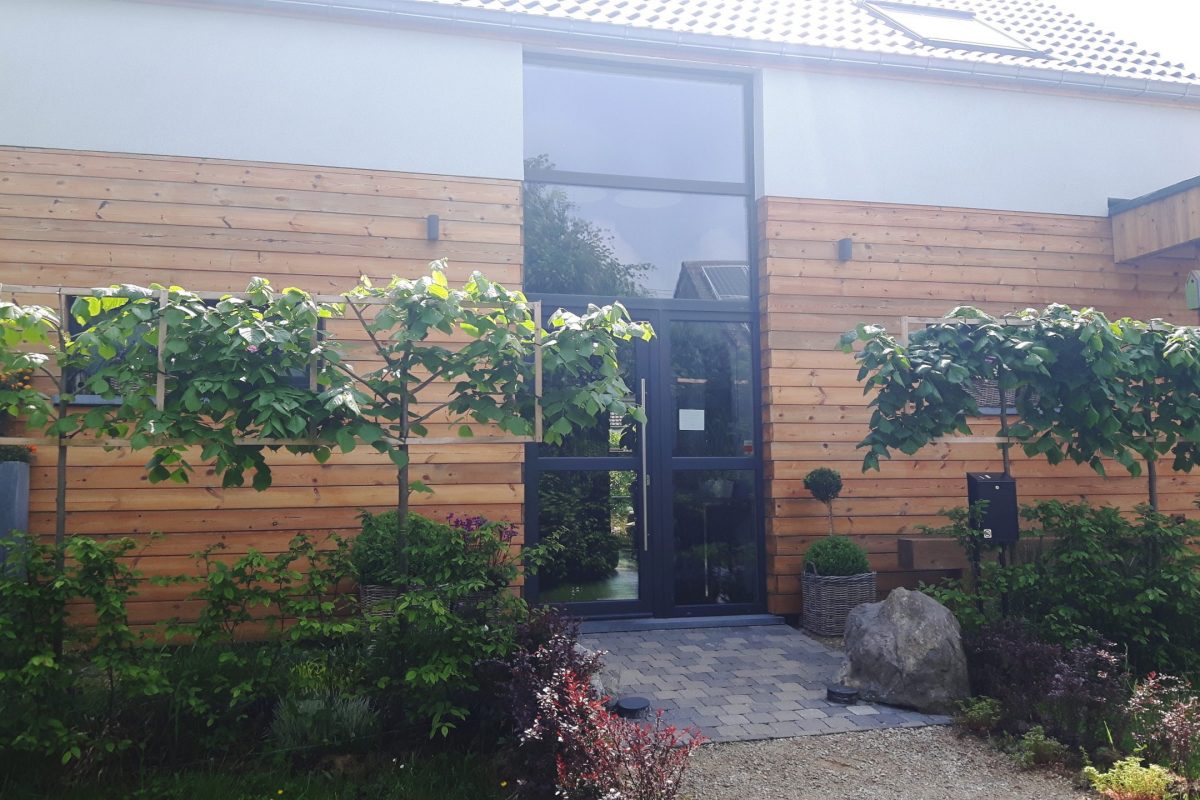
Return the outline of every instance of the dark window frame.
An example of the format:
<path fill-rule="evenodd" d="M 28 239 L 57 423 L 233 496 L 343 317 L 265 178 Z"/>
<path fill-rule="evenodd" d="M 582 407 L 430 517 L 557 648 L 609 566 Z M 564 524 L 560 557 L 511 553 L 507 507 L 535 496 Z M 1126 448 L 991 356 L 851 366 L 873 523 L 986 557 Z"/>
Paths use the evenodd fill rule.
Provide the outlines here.
<path fill-rule="evenodd" d="M 68 391 L 67 394 L 73 394 L 70 405 L 83 406 L 119 406 L 123 401 L 121 397 L 107 398 L 100 395 L 73 393 Z M 90 369 L 69 368 L 64 371 L 62 383 L 64 388 L 70 387 L 83 376 L 85 381 Z M 73 337 L 86 330 L 86 326 L 81 325 L 73 314 L 68 313 L 68 334 Z M 298 388 L 306 388 L 309 384 L 309 372 L 288 378 L 287 384 Z M 66 299 L 68 310 L 76 300 L 86 295 L 68 295 Z M 318 331 L 323 332 L 326 328 L 326 318 L 318 318 Z M 201 301 L 210 306 L 214 305 L 219 301 L 215 299 L 206 299 Z M 100 364 L 106 363 L 122 356 L 122 350 L 112 359 L 101 359 Z M 318 373 L 321 366 L 319 362 L 316 366 Z M 53 400 L 58 401 L 57 394 Z"/>
<path fill-rule="evenodd" d="M 719 71 L 701 68 L 675 67 L 653 64 L 545 54 L 527 53 L 524 64 L 602 73 L 640 76 L 651 75 L 735 85 L 741 90 L 743 145 L 741 181 L 721 181 L 669 178 L 551 169 L 525 168 L 524 182 L 530 184 L 556 184 L 561 186 L 655 191 L 702 195 L 736 196 L 745 198 L 748 240 L 746 252 L 750 286 L 747 300 L 686 300 L 717 309 L 756 311 L 758 304 L 758 282 L 754 154 L 755 142 L 753 75 L 750 71 Z M 675 298 L 651 298 L 670 302 Z M 539 294 L 527 287 L 527 293 Z"/>

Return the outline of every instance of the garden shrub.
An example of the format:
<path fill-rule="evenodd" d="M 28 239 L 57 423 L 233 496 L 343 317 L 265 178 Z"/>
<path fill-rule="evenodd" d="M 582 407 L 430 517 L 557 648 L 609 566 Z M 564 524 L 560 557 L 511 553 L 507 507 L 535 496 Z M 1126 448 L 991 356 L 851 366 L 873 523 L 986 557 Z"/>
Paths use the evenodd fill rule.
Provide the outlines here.
<path fill-rule="evenodd" d="M 349 572 L 349 545 L 339 536 L 330 536 L 322 545 L 308 535 L 297 534 L 283 553 L 270 556 L 253 550 L 230 561 L 218 557 L 225 548 L 220 542 L 195 554 L 199 565 L 198 576 L 155 580 L 160 584 L 190 583 L 196 586 L 188 598 L 202 603 L 195 621 L 168 620 L 166 634 L 183 640 L 165 655 L 164 666 L 173 690 L 167 695 L 168 707 L 160 712 L 163 735 L 175 754 L 197 747 L 212 751 L 235 747 L 246 735 L 259 736 L 269 724 L 276 699 L 286 692 L 290 662 L 296 652 L 315 644 L 329 645 L 356 631 L 357 623 L 347 615 L 354 599 L 338 592 L 338 584 Z M 256 643 L 242 641 L 257 636 L 263 639 Z"/>
<path fill-rule="evenodd" d="M 691 754 L 704 740 L 699 731 L 693 728 L 682 730 L 663 724 L 661 711 L 650 725 L 624 719 L 608 711 L 587 682 L 568 670 L 559 672 L 538 695 L 538 713 L 533 723 L 521 736 L 522 743 L 545 742 L 553 747 L 556 776 L 556 796 L 592 800 L 604 798 L 628 798 L 632 800 L 673 800 L 680 790 L 681 778 Z"/>
<path fill-rule="evenodd" d="M 32 772 L 47 765 L 66 765 L 76 773 L 95 768 L 145 744 L 134 709 L 139 703 L 168 691 L 155 648 L 128 624 L 126 603 L 136 587 L 137 575 L 122 559 L 135 547 L 131 539 L 102 543 L 86 538 L 71 538 L 61 549 L 19 533 L 5 570 L 0 571 L 0 727 L 0 767 L 19 765 Z M 90 607 L 94 621 L 90 626 L 71 624 L 71 603 Z"/>
<path fill-rule="evenodd" d="M 310 763 L 325 755 L 368 751 L 378 735 L 380 727 L 378 715 L 367 698 L 333 693 L 320 692 L 315 694 L 285 697 L 276 710 L 271 729 L 272 742 L 281 754 L 301 763 Z"/>
<path fill-rule="evenodd" d="M 1067 748 L 1060 742 L 1047 734 L 1042 726 L 1038 725 L 1028 730 L 1016 743 L 1015 752 L 1018 762 L 1027 769 L 1039 766 L 1061 763 L 1065 760 L 1067 753 Z"/>
<path fill-rule="evenodd" d="M 1187 781 L 1189 791 L 1193 791 L 1200 780 L 1200 699 L 1188 682 L 1174 676 L 1152 674 L 1137 685 L 1129 702 L 1128 710 L 1132 721 L 1133 738 L 1153 760 L 1168 764 Z"/>
<path fill-rule="evenodd" d="M 516 630 L 514 651 L 501 665 L 503 676 L 498 693 L 504 706 L 497 715 L 505 721 L 509 734 L 525 741 L 513 753 L 510 760 L 520 778 L 523 794 L 533 797 L 550 797 L 554 795 L 557 779 L 556 757 L 558 749 L 557 740 L 547 737 L 534 739 L 524 737 L 525 732 L 533 728 L 540 715 L 540 700 L 545 692 L 561 684 L 563 675 L 570 674 L 577 680 L 589 684 L 602 665 L 599 654 L 589 653 L 578 646 L 578 621 L 552 609 L 536 609 Z"/>
<path fill-rule="evenodd" d="M 1110 770 L 1102 773 L 1090 766 L 1084 768 L 1083 774 L 1097 792 L 1107 800 L 1164 800 L 1171 796 L 1171 789 L 1174 779 L 1168 771 L 1157 765 L 1143 766 L 1139 757 L 1130 756 L 1115 763 Z"/>
<path fill-rule="evenodd" d="M 954 723 L 965 730 L 978 735 L 987 735 L 998 728 L 1003 718 L 1003 707 L 998 699 L 980 696 L 970 698 L 960 703 L 958 711 L 954 714 Z"/>
<path fill-rule="evenodd" d="M 871 571 L 865 550 L 848 537 L 833 535 L 823 537 L 812 543 L 805 554 L 805 569 L 813 568 L 817 574 L 824 576 L 848 576 L 866 573 Z"/>
<path fill-rule="evenodd" d="M 504 658 L 514 649 L 514 627 L 526 616 L 527 606 L 510 588 L 518 574 L 517 562 L 509 544 L 515 532 L 511 526 L 478 519 L 456 519 L 457 526 L 420 520 L 414 515 L 404 540 L 407 570 L 399 579 L 405 587 L 390 613 L 369 620 L 372 649 L 366 665 L 370 682 L 378 688 L 381 701 L 397 723 L 420 720 L 428 724 L 432 733 L 446 734 L 469 715 L 482 679 L 482 664 Z M 395 512 L 369 517 L 368 523 L 395 527 Z M 523 555 L 526 562 L 537 559 L 537 549 L 528 547 Z"/>
<path fill-rule="evenodd" d="M 1038 706 L 1049 693 L 1051 681 L 1062 663 L 1062 650 L 1060 646 L 1042 641 L 1031 626 L 1019 620 L 999 620 L 967 634 L 964 643 L 972 689 L 976 694 L 995 698 L 1001 703 L 1005 721 L 1031 724 L 1038 719 Z"/>
<path fill-rule="evenodd" d="M 955 580 L 926 590 L 953 610 L 967 632 L 1007 615 L 1029 621 L 1046 640 L 1066 645 L 1104 639 L 1124 650 L 1135 673 L 1144 674 L 1157 670 L 1189 675 L 1200 671 L 1200 591 L 1200 558 L 1189 545 L 1200 538 L 1200 522 L 1160 514 L 1142 506 L 1132 521 L 1113 508 L 1046 500 L 1025 509 L 1023 514 L 1040 527 L 1024 536 L 1042 543 L 1032 559 L 1025 563 L 984 565 L 977 585 Z M 940 533 L 954 529 L 955 525 L 930 532 Z"/>
<path fill-rule="evenodd" d="M 977 694 L 995 698 L 1000 702 L 1000 724 L 1018 732 L 1038 724 L 1055 737 L 1074 747 L 1079 746 L 1091 751 L 1110 745 L 1114 737 L 1119 739 L 1125 728 L 1125 701 L 1129 694 L 1130 680 L 1123 661 L 1108 644 L 1080 644 L 1071 648 L 1044 641 L 1033 627 L 1021 620 L 1008 619 L 990 623 L 968 635 L 964 642 L 973 689 Z"/>
<path fill-rule="evenodd" d="M 1031 619 L 1039 619 L 1051 637 L 1063 642 L 1090 638 L 1091 631 L 1126 648 L 1134 669 L 1142 674 L 1157 670 L 1190 675 L 1200 669 L 1200 580 L 1200 558 L 1189 546 L 1200 537 L 1200 523 L 1158 513 L 1142 505 L 1132 522 L 1114 508 L 1046 501 L 1027 509 L 1024 515 L 1038 525 L 1042 534 L 1053 539 L 1045 556 L 1036 564 L 1035 577 L 1019 596 L 1018 611 Z"/>

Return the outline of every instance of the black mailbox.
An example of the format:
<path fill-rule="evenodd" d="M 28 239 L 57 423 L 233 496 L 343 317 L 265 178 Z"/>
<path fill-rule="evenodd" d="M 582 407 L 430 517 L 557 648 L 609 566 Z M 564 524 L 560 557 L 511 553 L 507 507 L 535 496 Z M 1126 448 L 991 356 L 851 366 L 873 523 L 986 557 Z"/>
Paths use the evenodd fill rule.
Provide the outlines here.
<path fill-rule="evenodd" d="M 1009 475 L 989 473 L 967 473 L 968 503 L 972 506 L 981 501 L 987 501 L 987 507 L 978 523 L 978 528 L 983 530 L 986 538 L 994 542 L 1004 544 L 1017 542 L 1019 535 L 1018 510 L 1015 479 Z"/>

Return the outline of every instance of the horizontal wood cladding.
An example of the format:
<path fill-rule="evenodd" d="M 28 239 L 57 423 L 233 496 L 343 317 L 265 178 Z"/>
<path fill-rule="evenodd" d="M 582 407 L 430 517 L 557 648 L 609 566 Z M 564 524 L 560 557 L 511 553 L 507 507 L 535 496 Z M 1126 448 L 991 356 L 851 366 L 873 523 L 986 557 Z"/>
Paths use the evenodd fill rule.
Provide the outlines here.
<path fill-rule="evenodd" d="M 1196 248 L 1200 240 L 1200 180 L 1192 180 L 1163 191 L 1162 196 L 1152 196 L 1125 210 L 1112 214 L 1115 258 L 1119 261 L 1132 261 L 1154 253 L 1175 254 L 1179 248 L 1189 246 L 1188 257 L 1195 257 L 1200 251 Z"/>
<path fill-rule="evenodd" d="M 1146 258 L 1129 265 L 1114 262 L 1112 227 L 1108 218 L 809 200 L 769 197 L 760 201 L 760 272 L 769 608 L 776 613 L 797 613 L 801 604 L 799 576 L 806 546 L 829 531 L 825 508 L 803 489 L 803 476 L 814 467 L 829 466 L 841 471 L 846 487 L 834 506 L 836 531 L 855 537 L 868 551 L 882 590 L 941 578 L 953 571 L 901 569 L 897 537 L 919 535 L 921 525 L 944 525 L 941 510 L 965 504 L 965 472 L 999 469 L 1001 460 L 997 447 L 983 443 L 928 446 L 913 457 L 896 456 L 877 472 L 861 473 L 862 453 L 856 446 L 866 433 L 869 414 L 853 357 L 836 350 L 838 336 L 861 322 L 878 323 L 898 332 L 903 316 L 940 316 L 956 305 L 976 305 L 993 314 L 1057 302 L 1097 308 L 1113 316 L 1160 317 L 1184 324 L 1198 321 L 1186 308 L 1182 290 L 1189 270 L 1200 268 L 1196 259 Z M 1105 479 L 1086 467 L 1026 459 L 1014 448 L 1014 472 L 1022 502 L 1045 498 L 1084 499 L 1129 509 L 1146 498 L 1146 480 L 1130 478 L 1115 464 Z M 1200 479 L 1168 473 L 1160 478 L 1161 508 L 1174 513 L 1192 513 Z M 973 426 L 977 435 L 996 435 L 998 422 L 985 417 Z M 837 240 L 852 240 L 852 259 L 837 260 Z"/>
<path fill-rule="evenodd" d="M 81 286 L 155 282 L 208 291 L 242 291 L 252 276 L 268 277 L 276 287 L 295 286 L 320 293 L 350 289 L 362 274 L 377 280 L 423 274 L 432 259 L 449 258 L 449 278 L 462 281 L 476 268 L 516 289 L 521 279 L 521 194 L 519 182 L 201 159 L 0 148 L 0 283 Z M 230 558 L 252 549 L 277 554 L 297 532 L 353 534 L 360 509 L 383 510 L 395 504 L 395 470 L 386 458 L 362 448 L 319 465 L 310 458 L 283 453 L 273 455 L 275 486 L 262 494 L 247 488 L 223 489 L 210 469 L 200 466 L 187 485 L 149 485 L 142 467 L 149 453 L 72 448 L 68 476 L 69 532 L 106 538 L 131 535 L 138 544 L 135 565 L 147 575 L 182 574 L 194 570 L 193 552 L 219 541 Z M 429 484 L 435 493 L 413 497 L 416 509 L 435 518 L 466 511 L 521 524 L 523 496 L 521 447 L 477 442 L 471 444 L 415 448 L 413 477 Z M 55 453 L 41 447 L 32 468 L 31 527 L 36 534 L 50 535 L 54 528 Z M 144 588 L 130 614 L 139 625 L 196 612 L 184 586 Z M 439 241 L 426 241 L 426 216 L 440 216 Z M 364 339 L 356 325 L 335 323 L 339 337 Z M 348 347 L 351 359 L 368 356 L 361 340 Z"/>

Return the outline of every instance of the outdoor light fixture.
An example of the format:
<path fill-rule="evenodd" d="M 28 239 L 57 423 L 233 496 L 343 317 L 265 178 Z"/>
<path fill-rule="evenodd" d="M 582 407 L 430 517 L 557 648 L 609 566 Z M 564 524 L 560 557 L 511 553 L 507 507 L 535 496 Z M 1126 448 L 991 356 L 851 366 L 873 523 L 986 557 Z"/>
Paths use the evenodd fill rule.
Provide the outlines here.
<path fill-rule="evenodd" d="M 439 216 L 435 214 L 427 215 L 426 221 L 427 225 L 427 241 L 437 241 L 440 237 L 440 220 Z"/>
<path fill-rule="evenodd" d="M 837 241 L 837 256 L 838 260 L 843 262 L 852 260 L 853 254 L 853 240 L 850 238 L 843 238 Z"/>
<path fill-rule="evenodd" d="M 853 705 L 859 700 L 859 693 L 857 689 L 841 684 L 833 684 L 827 686 L 827 701 L 843 705 Z"/>
<path fill-rule="evenodd" d="M 630 719 L 639 719 L 648 715 L 650 706 L 649 700 L 643 697 L 633 696 L 626 696 L 617 700 L 613 706 L 613 710 L 619 717 Z"/>

